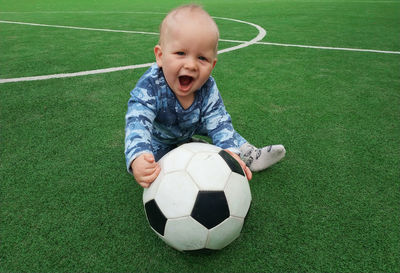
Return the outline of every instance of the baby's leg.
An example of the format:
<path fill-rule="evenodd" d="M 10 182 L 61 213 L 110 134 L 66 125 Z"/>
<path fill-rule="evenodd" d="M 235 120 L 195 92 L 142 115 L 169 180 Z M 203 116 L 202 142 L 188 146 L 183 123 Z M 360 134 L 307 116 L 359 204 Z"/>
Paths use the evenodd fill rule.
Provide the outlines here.
<path fill-rule="evenodd" d="M 170 151 L 177 147 L 177 145 L 164 144 L 154 140 L 153 138 L 152 143 L 153 153 L 155 160 L 155 161 L 159 161 L 162 157 Z"/>
<path fill-rule="evenodd" d="M 209 142 L 201 138 L 197 137 L 194 137 L 194 136 L 190 138 L 187 142 L 187 143 L 196 142 L 208 144 L 210 144 Z"/>
<path fill-rule="evenodd" d="M 244 143 L 240 148 L 240 153 L 241 151 L 240 158 L 244 161 L 251 171 L 255 171 L 255 172 L 263 170 L 267 168 L 281 160 L 285 155 L 286 151 L 283 145 L 274 145 L 266 146 L 262 148 L 258 148 L 248 143 Z"/>

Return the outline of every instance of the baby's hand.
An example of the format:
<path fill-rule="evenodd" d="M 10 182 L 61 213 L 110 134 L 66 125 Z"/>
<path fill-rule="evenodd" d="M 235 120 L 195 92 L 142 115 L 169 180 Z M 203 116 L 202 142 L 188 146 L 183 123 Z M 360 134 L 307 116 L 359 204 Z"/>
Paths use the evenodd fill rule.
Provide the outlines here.
<path fill-rule="evenodd" d="M 156 179 L 159 174 L 161 169 L 159 165 L 155 160 L 153 155 L 149 153 L 146 153 L 139 156 L 133 161 L 131 165 L 132 171 L 136 181 L 140 185 L 144 188 L 148 188 L 152 182 Z"/>
<path fill-rule="evenodd" d="M 239 155 L 236 154 L 228 150 L 224 150 L 227 152 L 238 161 L 238 162 L 244 171 L 248 180 L 251 180 L 252 178 L 252 173 L 251 171 L 246 165 L 240 158 Z"/>

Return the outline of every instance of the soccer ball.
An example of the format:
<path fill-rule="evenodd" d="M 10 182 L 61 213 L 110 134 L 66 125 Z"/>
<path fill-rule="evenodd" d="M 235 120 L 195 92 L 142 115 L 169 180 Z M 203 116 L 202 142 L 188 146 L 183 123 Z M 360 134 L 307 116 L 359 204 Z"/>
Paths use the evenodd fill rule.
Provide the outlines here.
<path fill-rule="evenodd" d="M 239 236 L 251 202 L 251 194 L 248 181 L 239 163 L 228 153 L 214 145 L 202 143 L 189 143 L 180 146 L 166 154 L 159 162 L 161 169 L 160 174 L 150 187 L 144 190 L 143 201 L 148 222 L 157 235 L 169 245 L 180 251 L 207 249 L 221 249 L 231 243 Z"/>

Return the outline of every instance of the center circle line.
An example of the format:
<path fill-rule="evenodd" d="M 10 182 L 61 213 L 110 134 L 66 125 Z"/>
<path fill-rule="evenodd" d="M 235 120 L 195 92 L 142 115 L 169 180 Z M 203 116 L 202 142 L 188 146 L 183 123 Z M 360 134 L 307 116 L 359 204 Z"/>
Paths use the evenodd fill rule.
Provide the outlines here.
<path fill-rule="evenodd" d="M 115 67 L 68 73 L 62 73 L 38 76 L 19 77 L 17 78 L 0 79 L 0 84 L 3 83 L 30 81 L 43 80 L 61 78 L 65 78 L 98 74 L 107 73 L 126 70 L 131 70 L 141 68 L 150 67 L 154 62 L 147 63 L 124 66 Z M 246 24 L 252 26 L 258 30 L 258 35 L 254 38 L 248 41 L 244 41 L 239 45 L 223 49 L 218 51 L 218 54 L 229 52 L 243 48 L 247 47 L 256 43 L 263 39 L 266 35 L 266 30 L 260 26 L 253 23 L 241 20 L 231 18 L 221 17 L 216 17 L 212 16 L 212 18 L 236 22 Z M 78 27 L 55 25 L 42 24 L 21 22 L 11 21 L 4 21 L 0 20 L 0 23 L 27 25 L 41 27 L 50 27 L 83 30 L 98 31 L 115 32 L 158 35 L 158 33 L 151 32 L 131 31 L 122 30 L 102 29 L 96 28 Z M 222 38 L 220 41 L 224 41 Z M 233 41 L 231 40 L 225 40 L 228 41 Z"/>

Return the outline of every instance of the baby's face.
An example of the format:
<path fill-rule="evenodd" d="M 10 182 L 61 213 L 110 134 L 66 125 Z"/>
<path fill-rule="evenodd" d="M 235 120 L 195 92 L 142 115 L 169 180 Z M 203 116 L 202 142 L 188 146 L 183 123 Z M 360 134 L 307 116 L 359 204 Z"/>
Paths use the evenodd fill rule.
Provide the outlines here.
<path fill-rule="evenodd" d="M 185 23 L 177 21 L 171 22 L 165 31 L 160 45 L 155 47 L 155 51 L 157 63 L 163 70 L 164 75 L 168 84 L 175 94 L 183 106 L 185 104 L 190 106 L 194 99 L 194 94 L 208 79 L 216 63 L 216 48 L 218 37 L 214 29 L 205 24 L 200 24 L 198 21 L 188 20 Z"/>

